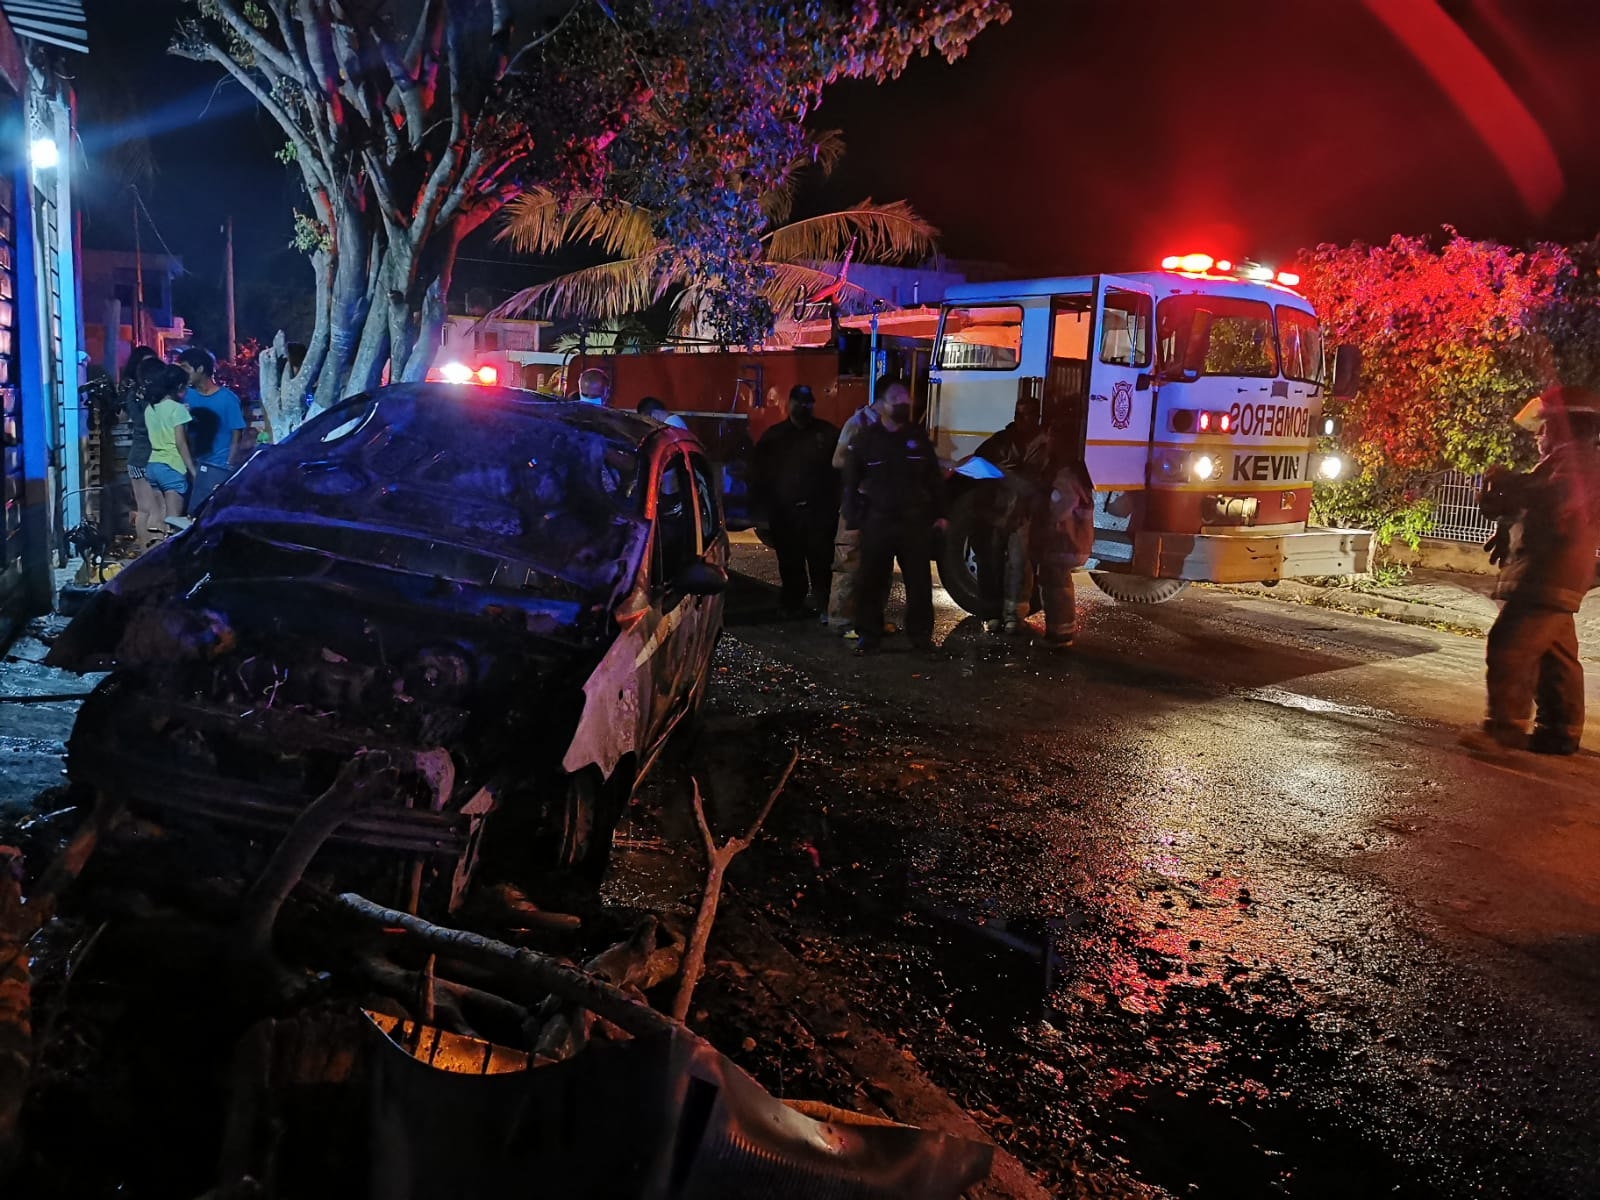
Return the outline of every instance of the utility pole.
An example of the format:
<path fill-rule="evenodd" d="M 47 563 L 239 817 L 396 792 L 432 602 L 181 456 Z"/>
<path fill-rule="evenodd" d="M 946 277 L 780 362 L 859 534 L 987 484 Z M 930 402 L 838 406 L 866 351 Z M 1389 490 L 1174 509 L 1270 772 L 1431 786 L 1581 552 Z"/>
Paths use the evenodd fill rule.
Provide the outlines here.
<path fill-rule="evenodd" d="M 135 258 L 135 280 L 133 296 L 131 346 L 137 346 L 145 343 L 142 335 L 143 297 L 142 251 L 141 247 L 138 196 L 136 192 L 133 212 L 134 248 Z"/>
<path fill-rule="evenodd" d="M 233 221 L 230 213 L 226 220 L 225 231 L 226 235 L 224 273 L 226 323 L 225 360 L 229 362 L 234 361 L 236 350 L 235 293 L 233 241 Z"/>

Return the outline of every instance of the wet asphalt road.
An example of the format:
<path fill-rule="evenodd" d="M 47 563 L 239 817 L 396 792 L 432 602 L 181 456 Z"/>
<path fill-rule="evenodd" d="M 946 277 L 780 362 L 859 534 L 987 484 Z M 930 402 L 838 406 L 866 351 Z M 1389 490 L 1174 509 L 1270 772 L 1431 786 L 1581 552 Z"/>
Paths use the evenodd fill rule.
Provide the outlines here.
<path fill-rule="evenodd" d="M 742 544 L 703 751 L 710 774 L 753 792 L 786 743 L 800 746 L 803 763 L 761 841 L 729 876 L 796 954 L 845 993 L 1043 1180 L 1066 1195 L 1089 1190 L 1080 1172 L 1107 1169 L 1184 1196 L 1592 1196 L 1600 1193 L 1600 1005 L 1600 757 L 1475 759 L 1453 742 L 1481 713 L 1482 642 L 1446 633 L 1198 588 L 1156 609 L 1114 605 L 1085 586 L 1080 646 L 1069 655 L 991 639 L 940 596 L 941 659 L 928 660 L 889 638 L 882 656 L 860 661 L 818 627 L 771 620 L 773 563 L 764 548 Z M 1600 663 L 1590 664 L 1588 745 L 1600 747 Z"/>
<path fill-rule="evenodd" d="M 1085 586 L 1080 647 L 1065 655 L 989 638 L 941 597 L 938 660 L 917 656 L 892 637 L 880 658 L 857 660 L 817 626 L 774 621 L 771 555 L 744 544 L 696 765 L 721 829 L 736 830 L 794 744 L 802 763 L 758 842 L 729 872 L 735 894 L 824 985 L 898 1045 L 1055 1193 L 1081 1196 L 1146 1183 L 1176 1196 L 1600 1196 L 1600 1005 L 1600 757 L 1472 759 L 1454 746 L 1455 733 L 1480 715 L 1483 643 L 1455 635 L 1197 588 L 1161 608 L 1118 607 Z M 743 1016 L 753 1038 L 720 1042 L 773 1091 L 857 1104 L 860 1085 L 819 1063 L 808 1031 L 750 999 L 754 986 L 715 954 L 706 990 L 714 1024 Z M 0 705 L 0 819 L 20 818 L 60 776 L 60 750 L 75 704 Z M 43 693 L 86 683 L 14 660 L 0 678 L 0 693 Z M 667 886 L 695 899 L 696 857 L 668 851 L 688 872 Z M 683 780 L 665 774 L 654 802 L 671 803 Z M 1591 713 L 1600 715 L 1600 663 L 1590 664 Z"/>

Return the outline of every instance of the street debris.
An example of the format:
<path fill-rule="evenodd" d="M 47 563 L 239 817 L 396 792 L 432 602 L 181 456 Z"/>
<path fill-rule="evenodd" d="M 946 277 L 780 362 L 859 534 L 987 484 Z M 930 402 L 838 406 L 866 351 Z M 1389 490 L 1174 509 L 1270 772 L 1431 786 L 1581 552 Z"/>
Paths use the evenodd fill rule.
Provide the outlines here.
<path fill-rule="evenodd" d="M 240 859 L 194 859 L 191 842 L 101 796 L 72 832 L 46 821 L 62 847 L 27 889 L 19 851 L 0 849 L 0 1171 L 24 1189 L 55 1195 L 50 1146 L 27 1145 L 27 1105 L 55 1106 L 106 1070 L 130 1107 L 149 1085 L 150 1063 L 170 1063 L 174 1100 L 190 1112 L 188 1128 L 188 1170 L 158 1178 L 164 1194 L 279 1196 L 361 1193 L 389 1197 L 500 1197 L 531 1179 L 559 1196 L 817 1195 L 954 1199 L 988 1175 L 991 1145 L 829 1107 L 777 1099 L 684 1022 L 702 966 L 726 866 L 754 840 L 799 760 L 791 757 L 744 836 L 716 844 L 695 787 L 695 809 L 709 857 L 703 899 L 688 937 L 665 915 L 553 911 L 511 886 L 488 889 L 458 916 L 480 927 L 443 924 L 352 891 L 332 892 L 313 868 L 336 831 L 381 797 L 395 770 L 393 754 L 378 749 L 351 756 L 325 791 L 302 809 L 255 874 L 226 874 Z M 66 971 L 53 967 L 47 1018 L 29 989 L 29 943 L 47 960 L 50 945 L 77 947 Z M 173 1009 L 169 1021 L 137 1019 L 137 1045 L 122 1042 L 126 1024 L 158 995 Z M 92 985 L 66 988 L 93 948 Z M 202 1112 L 214 1122 L 216 1145 L 206 1150 Z M 227 1034 L 212 1041 L 194 1032 L 196 1023 Z"/>

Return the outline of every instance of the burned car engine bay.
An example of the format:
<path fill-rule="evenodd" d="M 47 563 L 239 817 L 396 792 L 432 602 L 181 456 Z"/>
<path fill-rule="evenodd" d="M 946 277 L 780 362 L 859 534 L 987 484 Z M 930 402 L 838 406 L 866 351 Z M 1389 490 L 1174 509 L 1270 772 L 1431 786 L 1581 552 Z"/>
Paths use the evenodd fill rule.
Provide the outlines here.
<path fill-rule="evenodd" d="M 650 459 L 640 446 L 658 430 L 634 417 L 576 405 L 421 385 L 398 385 L 335 406 L 256 457 L 220 489 L 191 529 L 144 555 L 98 593 L 57 644 L 52 661 L 79 671 L 111 670 L 80 711 L 68 749 L 69 776 L 190 835 L 268 850 L 314 807 L 349 785 L 348 765 L 364 761 L 367 778 L 327 836 L 329 869 L 414 911 L 455 909 L 481 865 L 500 875 L 558 865 L 603 872 L 612 826 L 628 799 L 639 761 L 562 767 L 591 699 L 584 688 L 619 638 L 616 608 L 637 598 L 651 527 L 644 514 Z"/>

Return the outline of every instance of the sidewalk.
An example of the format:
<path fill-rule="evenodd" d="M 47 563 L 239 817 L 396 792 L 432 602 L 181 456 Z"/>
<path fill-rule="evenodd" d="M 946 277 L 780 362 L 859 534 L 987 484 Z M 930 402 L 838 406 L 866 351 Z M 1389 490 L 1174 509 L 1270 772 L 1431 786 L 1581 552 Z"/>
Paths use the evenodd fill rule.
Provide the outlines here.
<path fill-rule="evenodd" d="M 1308 604 L 1477 635 L 1486 634 L 1498 612 L 1498 604 L 1491 598 L 1496 577 L 1419 568 L 1400 586 L 1327 587 L 1286 581 L 1271 589 L 1255 584 L 1223 585 L 1228 590 L 1291 602 Z M 1576 619 L 1582 657 L 1600 661 L 1600 590 L 1591 591 Z"/>

